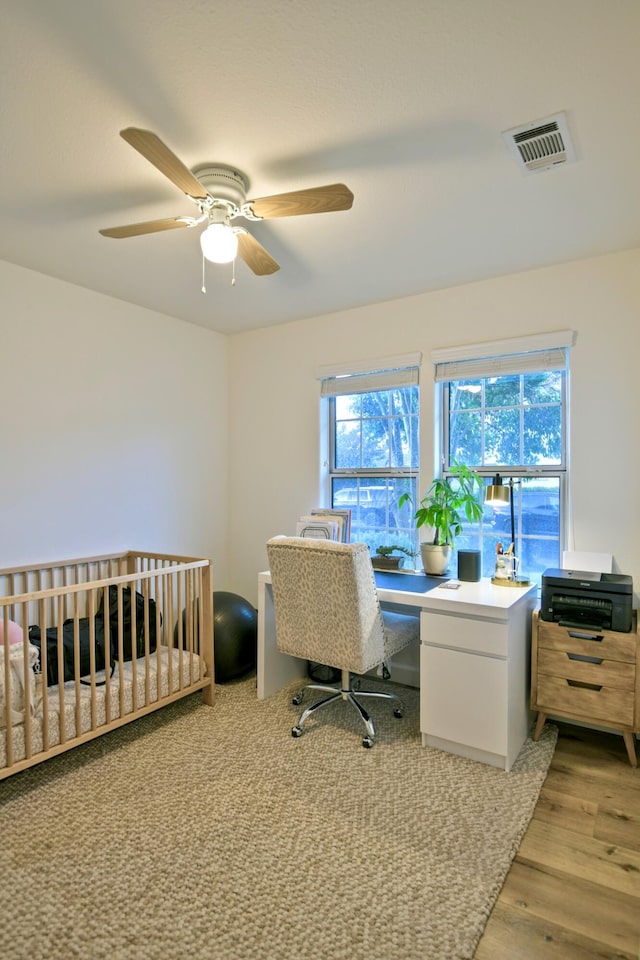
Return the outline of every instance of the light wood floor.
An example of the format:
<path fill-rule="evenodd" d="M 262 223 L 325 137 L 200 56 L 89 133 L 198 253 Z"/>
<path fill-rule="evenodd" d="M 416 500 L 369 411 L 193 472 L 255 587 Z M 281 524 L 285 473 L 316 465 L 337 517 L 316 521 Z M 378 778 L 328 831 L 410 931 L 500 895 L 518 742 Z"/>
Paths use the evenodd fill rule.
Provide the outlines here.
<path fill-rule="evenodd" d="M 555 754 L 533 817 L 475 953 L 475 960 L 635 960 L 640 957 L 640 769 L 630 767 L 622 737 L 559 723 L 560 734 Z"/>

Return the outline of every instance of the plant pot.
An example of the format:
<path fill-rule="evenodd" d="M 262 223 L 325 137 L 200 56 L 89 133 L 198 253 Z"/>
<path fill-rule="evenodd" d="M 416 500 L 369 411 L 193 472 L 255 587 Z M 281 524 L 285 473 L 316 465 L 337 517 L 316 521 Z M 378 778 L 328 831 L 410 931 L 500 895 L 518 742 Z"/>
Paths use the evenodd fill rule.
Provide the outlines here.
<path fill-rule="evenodd" d="M 399 556 L 379 557 L 375 555 L 372 559 L 372 565 L 374 569 L 383 570 L 398 570 L 403 558 Z"/>
<path fill-rule="evenodd" d="M 446 573 L 449 563 L 452 548 L 448 545 L 436 545 L 428 543 L 421 543 L 420 546 L 422 563 L 426 575 L 441 576 Z"/>

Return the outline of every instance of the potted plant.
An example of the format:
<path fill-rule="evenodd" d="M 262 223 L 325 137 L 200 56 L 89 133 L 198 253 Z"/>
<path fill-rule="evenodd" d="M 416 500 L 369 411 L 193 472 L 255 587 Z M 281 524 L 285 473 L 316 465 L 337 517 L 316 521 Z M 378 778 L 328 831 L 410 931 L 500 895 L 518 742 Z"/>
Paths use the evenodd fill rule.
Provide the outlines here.
<path fill-rule="evenodd" d="M 403 554 L 413 559 L 415 557 L 415 553 L 409 549 L 399 545 L 381 545 L 376 548 L 376 553 L 372 557 L 372 565 L 374 569 L 385 570 L 397 570 L 402 560 L 402 556 L 393 556 L 392 554 L 397 551 L 398 553 Z"/>
<path fill-rule="evenodd" d="M 435 478 L 421 500 L 414 516 L 417 529 L 425 525 L 432 528 L 433 534 L 431 541 L 421 542 L 420 547 L 422 560 L 425 573 L 432 575 L 443 575 L 447 569 L 454 540 L 462 531 L 464 519 L 470 523 L 479 521 L 482 516 L 483 508 L 478 496 L 483 486 L 480 476 L 466 465 L 452 461 L 451 476 Z M 398 506 L 402 507 L 406 502 L 412 502 L 409 493 L 404 493 L 399 500 Z"/>

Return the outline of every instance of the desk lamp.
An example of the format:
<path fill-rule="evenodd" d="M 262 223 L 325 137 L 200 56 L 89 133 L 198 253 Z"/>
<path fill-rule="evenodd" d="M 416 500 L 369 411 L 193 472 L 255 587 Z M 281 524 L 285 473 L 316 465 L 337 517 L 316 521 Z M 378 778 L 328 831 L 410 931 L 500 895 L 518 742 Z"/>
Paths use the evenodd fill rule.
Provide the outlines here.
<path fill-rule="evenodd" d="M 506 554 L 500 552 L 496 557 L 496 575 L 490 579 L 494 585 L 516 587 L 526 587 L 531 585 L 531 580 L 517 576 L 518 561 L 515 555 L 514 477 L 510 478 L 508 487 L 504 485 L 500 474 L 496 474 L 491 485 L 486 488 L 485 502 L 497 506 L 510 503 L 511 542 Z"/>

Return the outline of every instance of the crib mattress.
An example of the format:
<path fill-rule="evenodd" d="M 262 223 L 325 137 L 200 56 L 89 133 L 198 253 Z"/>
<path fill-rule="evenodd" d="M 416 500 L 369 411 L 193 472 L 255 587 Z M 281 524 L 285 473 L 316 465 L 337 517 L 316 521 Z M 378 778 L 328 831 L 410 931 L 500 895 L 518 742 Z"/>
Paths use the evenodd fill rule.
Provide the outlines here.
<path fill-rule="evenodd" d="M 162 646 L 147 659 L 143 657 L 136 661 L 123 664 L 122 674 L 117 664 L 109 683 L 109 702 L 107 706 L 107 686 L 81 686 L 79 693 L 79 725 L 77 721 L 75 681 L 68 681 L 63 685 L 62 698 L 59 686 L 52 686 L 47 689 L 47 715 L 48 723 L 47 744 L 44 743 L 44 713 L 42 708 L 31 720 L 31 754 L 36 754 L 61 744 L 60 718 L 63 714 L 64 740 L 70 741 L 94 729 L 99 729 L 118 719 L 181 690 L 186 691 L 205 676 L 205 666 L 199 655 Z M 21 724 L 10 728 L 13 748 L 13 764 L 27 757 L 25 725 Z M 0 768 L 7 766 L 7 729 L 0 729 Z M 99 674 L 97 680 L 104 679 L 104 674 Z M 92 709 L 92 692 L 95 700 Z"/>

